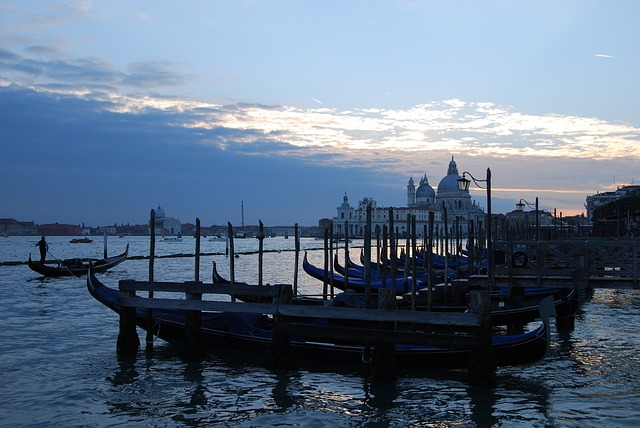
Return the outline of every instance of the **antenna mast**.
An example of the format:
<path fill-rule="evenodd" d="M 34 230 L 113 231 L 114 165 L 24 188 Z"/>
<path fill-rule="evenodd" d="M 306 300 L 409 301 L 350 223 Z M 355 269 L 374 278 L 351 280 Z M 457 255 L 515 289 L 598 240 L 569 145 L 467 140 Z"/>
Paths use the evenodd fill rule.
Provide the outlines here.
<path fill-rule="evenodd" d="M 241 201 L 241 211 L 242 215 L 241 220 L 242 229 L 243 231 L 245 226 L 244 217 L 244 208 L 243 201 Z"/>

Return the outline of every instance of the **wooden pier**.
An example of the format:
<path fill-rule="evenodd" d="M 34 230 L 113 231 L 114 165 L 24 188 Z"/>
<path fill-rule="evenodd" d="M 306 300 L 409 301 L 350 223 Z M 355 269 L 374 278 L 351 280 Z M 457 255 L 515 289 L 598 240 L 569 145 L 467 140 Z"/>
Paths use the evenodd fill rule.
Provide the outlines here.
<path fill-rule="evenodd" d="M 243 313 L 270 314 L 274 319 L 272 344 L 265 361 L 267 366 L 273 368 L 288 368 L 293 359 L 288 353 L 290 335 L 299 335 L 329 342 L 337 340 L 365 346 L 380 347 L 397 343 L 424 345 L 475 350 L 474 360 L 482 363 L 469 366 L 470 379 L 483 379 L 483 383 L 491 383 L 495 376 L 496 366 L 486 362 L 492 360 L 491 335 L 489 320 L 489 296 L 486 292 L 474 291 L 471 296 L 471 310 L 467 313 L 444 313 L 398 310 L 383 308 L 367 309 L 301 305 L 293 304 L 292 285 L 231 285 L 209 284 L 194 281 L 186 282 L 158 282 L 123 280 L 119 281 L 120 329 L 118 337 L 118 352 L 124 354 L 137 353 L 139 341 L 136 329 L 136 308 L 157 309 L 179 309 L 191 314 L 194 322 L 187 322 L 183 347 L 187 354 L 199 355 L 203 346 L 199 341 L 201 327 L 197 317 L 203 311 L 218 311 Z M 202 299 L 203 294 L 237 297 L 272 297 L 272 303 L 252 303 Z M 371 374 L 380 378 L 395 376 L 395 370 L 387 371 L 394 363 L 375 361 L 376 358 L 393 359 L 393 347 L 385 347 L 391 351 L 386 354 L 374 353 L 372 367 L 385 367 L 385 371 Z M 308 319 L 330 319 L 330 325 L 321 326 L 309 324 Z M 156 297 L 140 297 L 137 292 L 156 292 Z M 395 306 L 395 296 L 391 299 L 378 299 L 382 301 L 392 302 L 391 307 Z M 168 297 L 158 297 L 157 293 L 173 293 Z"/>
<path fill-rule="evenodd" d="M 568 287 L 634 289 L 640 288 L 640 239 L 614 240 L 596 238 L 543 241 L 498 241 L 493 243 L 497 255 L 496 260 L 494 285 L 554 287 Z M 486 283 L 486 276 L 473 276 L 469 282 Z"/>

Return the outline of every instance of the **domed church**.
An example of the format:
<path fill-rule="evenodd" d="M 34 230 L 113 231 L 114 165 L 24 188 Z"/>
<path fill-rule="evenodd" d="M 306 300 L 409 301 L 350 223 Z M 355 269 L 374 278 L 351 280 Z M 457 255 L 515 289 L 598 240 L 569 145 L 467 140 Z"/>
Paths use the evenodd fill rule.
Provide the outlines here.
<path fill-rule="evenodd" d="M 394 221 L 401 234 L 407 233 L 407 216 L 416 216 L 416 229 L 418 237 L 422 237 L 424 225 L 428 225 L 429 212 L 433 212 L 435 233 L 439 236 L 443 235 L 445 226 L 444 213 L 446 212 L 449 235 L 455 236 L 456 221 L 462 231 L 463 237 L 467 235 L 469 222 L 473 220 L 476 227 L 485 221 L 485 212 L 472 200 L 468 190 L 460 190 L 458 184 L 460 177 L 457 165 L 452 155 L 446 176 L 440 180 L 436 192 L 430 184 L 426 174 L 421 178 L 417 189 L 412 176 L 407 186 L 407 207 L 394 207 Z M 354 237 L 363 236 L 366 222 L 366 209 L 368 205 L 372 205 L 372 227 L 373 231 L 388 223 L 389 208 L 377 207 L 375 201 L 371 198 L 365 198 L 359 203 L 357 208 L 350 207 L 346 193 L 342 205 L 337 208 L 338 214 L 333 220 L 334 235 L 344 236 L 346 222 L 348 229 L 349 236 Z"/>

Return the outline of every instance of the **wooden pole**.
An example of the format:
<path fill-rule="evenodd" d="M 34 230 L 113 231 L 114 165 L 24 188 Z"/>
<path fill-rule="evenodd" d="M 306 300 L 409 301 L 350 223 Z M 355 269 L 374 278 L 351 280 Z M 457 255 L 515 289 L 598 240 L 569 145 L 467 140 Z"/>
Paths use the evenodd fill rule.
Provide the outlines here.
<path fill-rule="evenodd" d="M 496 382 L 496 376 L 497 366 L 491 342 L 491 332 L 490 309 L 491 303 L 489 291 L 484 291 L 472 290 L 469 294 L 469 309 L 470 313 L 480 314 L 481 318 L 481 325 L 482 345 L 473 350 L 469 360 L 468 369 L 469 380 L 472 385 L 494 386 Z"/>
<path fill-rule="evenodd" d="M 344 257 L 345 263 L 345 267 L 347 264 L 347 260 L 349 260 L 349 240 L 348 225 L 348 221 L 345 221 L 345 232 L 344 234 L 345 238 Z M 345 280 L 345 288 L 349 289 L 349 271 L 346 267 L 344 276 Z"/>
<path fill-rule="evenodd" d="M 473 275 L 474 271 L 473 267 L 475 262 L 475 253 L 474 230 L 474 221 L 470 220 L 468 224 L 468 252 L 469 250 L 468 259 L 468 267 L 469 275 Z"/>
<path fill-rule="evenodd" d="M 155 250 L 155 211 L 152 209 L 150 213 L 150 246 L 149 269 L 148 273 L 149 275 L 149 282 L 154 283 L 154 272 Z M 147 331 L 145 341 L 145 348 L 147 352 L 153 352 L 153 337 L 154 331 L 153 311 L 150 307 L 147 311 Z M 153 290 L 148 290 L 148 298 L 151 300 L 154 296 Z"/>
<path fill-rule="evenodd" d="M 365 232 L 364 241 L 364 270 L 365 292 L 365 307 L 369 309 L 371 302 L 371 272 L 370 268 L 371 256 L 371 236 L 372 208 L 370 204 L 367 205 L 366 218 Z"/>
<path fill-rule="evenodd" d="M 116 352 L 120 355 L 135 355 L 138 351 L 140 343 L 136 328 L 136 311 L 135 307 L 120 307 L 119 312 L 119 331 L 117 339 Z M 128 297 L 135 297 L 135 291 L 130 291 L 122 292 L 121 290 L 120 295 L 124 294 Z M 126 281 L 132 281 L 130 280 L 120 280 L 120 284 Z"/>
<path fill-rule="evenodd" d="M 395 293 L 396 289 L 397 291 L 396 284 L 397 258 L 396 249 L 395 231 L 394 222 L 394 211 L 393 207 L 389 207 L 389 231 L 390 235 L 389 238 L 390 246 L 391 268 L 391 277 L 390 279 L 391 283 L 391 287 Z"/>
<path fill-rule="evenodd" d="M 461 237 L 460 220 L 459 216 L 456 216 L 455 223 L 455 232 L 456 230 L 455 239 L 455 246 L 456 276 L 459 277 L 460 275 L 460 257 L 461 253 L 460 248 Z"/>
<path fill-rule="evenodd" d="M 381 250 L 380 245 L 380 230 L 379 226 L 376 226 L 376 269 L 378 277 L 380 277 L 380 254 Z"/>
<path fill-rule="evenodd" d="M 430 237 L 426 234 L 428 233 L 427 224 L 423 224 L 423 250 L 425 258 L 424 264 L 423 268 L 427 268 L 426 256 L 427 250 L 427 246 L 428 246 L 430 242 Z M 430 211 L 429 216 L 432 215 Z"/>
<path fill-rule="evenodd" d="M 290 336 L 282 331 L 282 325 L 287 322 L 279 314 L 275 314 L 274 318 L 271 342 L 268 348 L 265 358 L 265 366 L 269 369 L 292 369 L 295 365 L 295 361 L 291 349 L 290 340 Z M 280 291 L 278 297 L 274 297 L 273 304 L 281 304 L 290 305 L 292 302 L 292 288 L 288 285 L 280 285 Z"/>
<path fill-rule="evenodd" d="M 201 339 L 201 328 L 202 320 L 201 311 L 197 310 L 187 310 L 185 314 L 185 330 L 183 338 L 181 352 L 184 357 L 191 358 L 200 358 L 204 356 L 204 350 Z M 194 279 L 196 283 L 201 281 L 199 280 L 200 264 L 200 219 L 196 217 L 196 227 L 195 268 Z M 202 293 L 196 293 L 186 292 L 186 300 L 191 300 L 202 301 Z"/>
<path fill-rule="evenodd" d="M 200 310 L 187 310 L 185 313 L 185 329 L 183 339 L 181 353 L 183 357 L 190 358 L 202 358 L 204 355 L 204 348 L 202 344 L 202 336 L 201 332 L 202 316 Z M 201 301 L 202 299 L 202 294 L 198 293 L 186 292 L 186 299 L 188 301 L 192 300 Z"/>
<path fill-rule="evenodd" d="M 383 231 L 381 256 L 380 260 L 381 270 L 381 277 L 382 279 L 381 288 L 385 289 L 387 285 L 386 283 L 388 270 L 388 256 L 387 258 L 388 251 L 387 247 L 388 243 L 388 227 L 385 223 L 383 226 Z"/>
<path fill-rule="evenodd" d="M 330 296 L 333 300 L 334 296 L 334 270 L 332 260 L 333 262 L 333 245 L 334 241 L 333 226 L 333 222 L 331 222 L 331 225 L 329 237 L 329 256 L 330 264 L 329 262 L 330 282 Z"/>
<path fill-rule="evenodd" d="M 432 304 L 432 300 L 433 270 L 433 239 L 434 217 L 434 212 L 430 210 L 428 219 L 429 225 L 429 236 L 427 248 L 427 262 L 428 282 L 427 301 L 428 311 L 431 311 Z"/>
<path fill-rule="evenodd" d="M 492 225 L 491 181 L 491 172 L 490 168 L 487 168 L 486 178 L 487 194 L 487 218 L 486 222 L 487 232 L 488 269 L 488 275 L 489 281 L 488 286 L 490 290 L 495 283 L 494 272 L 494 261 L 495 257 L 493 249 L 493 237 L 491 225 Z"/>
<path fill-rule="evenodd" d="M 235 284 L 235 267 L 234 263 L 235 253 L 234 246 L 233 229 L 232 224 L 228 221 L 228 236 L 230 253 L 229 257 L 230 273 L 230 284 L 233 285 Z M 236 299 L 235 296 L 231 296 L 231 301 L 235 303 Z"/>
<path fill-rule="evenodd" d="M 328 238 L 329 233 L 328 228 L 325 228 L 324 233 L 324 262 L 323 285 L 323 300 L 327 300 L 328 288 L 329 264 L 330 262 Z"/>
<path fill-rule="evenodd" d="M 404 285 L 403 283 L 404 290 L 403 290 L 406 294 L 409 290 L 408 278 L 410 265 L 410 261 L 409 256 L 410 258 L 409 250 L 410 246 L 411 230 L 411 214 L 407 214 L 406 231 L 405 248 L 404 271 Z M 413 254 L 410 256 L 413 257 Z"/>
<path fill-rule="evenodd" d="M 200 261 L 200 219 L 196 217 L 196 234 L 195 261 L 195 281 L 199 283 Z"/>
<path fill-rule="evenodd" d="M 265 237 L 264 230 L 263 222 L 259 219 L 259 227 L 258 238 L 259 242 L 258 259 L 258 285 L 261 286 L 263 285 L 263 242 Z M 297 272 L 297 265 L 296 270 Z"/>
<path fill-rule="evenodd" d="M 447 210 L 443 203 L 444 230 L 444 292 L 444 301 L 446 305 L 448 302 L 449 287 L 448 284 L 448 243 L 449 239 L 448 226 L 448 218 Z"/>
<path fill-rule="evenodd" d="M 294 228 L 295 237 L 294 240 L 295 253 L 294 270 L 294 274 L 293 295 L 297 297 L 298 291 L 298 278 L 299 262 L 300 244 L 300 240 L 298 223 L 295 223 Z"/>
<path fill-rule="evenodd" d="M 411 296 L 412 310 L 415 311 L 416 309 L 416 288 L 417 284 L 416 271 L 416 257 L 417 245 L 416 218 L 414 214 L 411 217 L 412 245 L 412 271 Z"/>

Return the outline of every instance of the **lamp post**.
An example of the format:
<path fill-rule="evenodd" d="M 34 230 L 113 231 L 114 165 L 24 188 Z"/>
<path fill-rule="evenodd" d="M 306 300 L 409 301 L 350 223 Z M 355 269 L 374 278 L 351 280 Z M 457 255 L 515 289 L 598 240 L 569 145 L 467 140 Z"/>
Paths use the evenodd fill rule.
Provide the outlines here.
<path fill-rule="evenodd" d="M 489 280 L 489 286 L 492 287 L 494 283 L 494 278 L 493 274 L 494 268 L 493 264 L 494 262 L 493 246 L 492 241 L 491 194 L 491 172 L 490 168 L 487 168 L 486 179 L 483 180 L 477 179 L 470 173 L 466 171 L 463 172 L 462 178 L 458 179 L 458 188 L 462 191 L 469 191 L 470 180 L 466 179 L 467 173 L 479 189 L 480 188 L 485 188 L 479 183 L 486 183 L 487 197 L 487 205 L 486 226 L 488 261 L 487 273 Z"/>
<path fill-rule="evenodd" d="M 539 204 L 538 197 L 536 197 L 535 202 L 535 206 L 536 228 L 536 241 L 540 241 L 539 232 Z M 516 205 L 516 207 L 517 211 L 522 212 L 524 211 L 525 203 L 529 208 L 533 208 L 533 204 L 532 204 L 528 202 L 524 199 L 520 199 L 520 200 Z"/>

